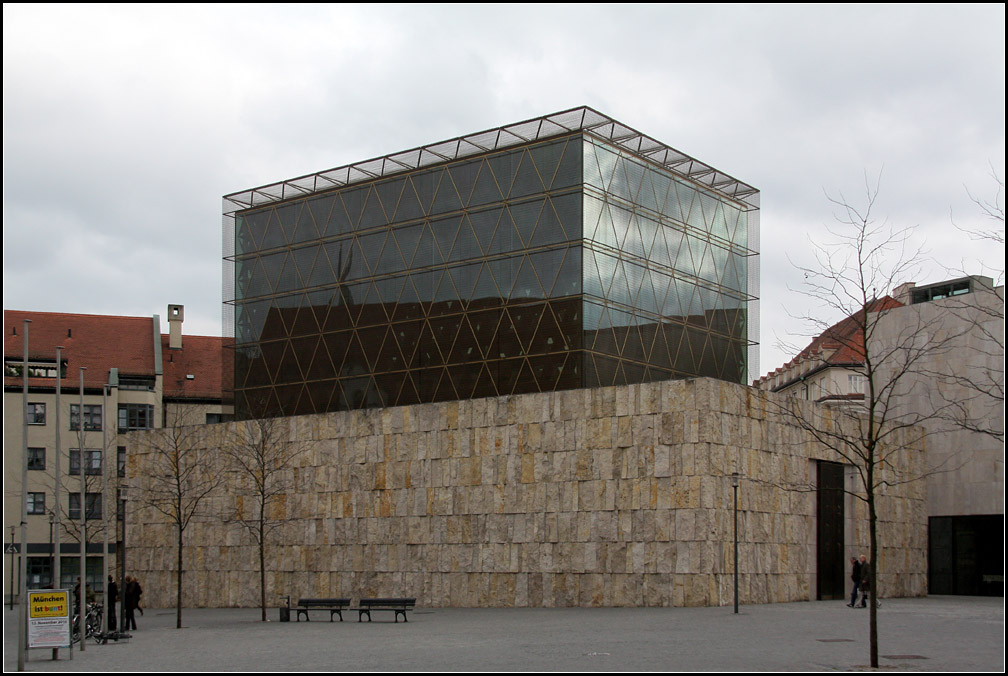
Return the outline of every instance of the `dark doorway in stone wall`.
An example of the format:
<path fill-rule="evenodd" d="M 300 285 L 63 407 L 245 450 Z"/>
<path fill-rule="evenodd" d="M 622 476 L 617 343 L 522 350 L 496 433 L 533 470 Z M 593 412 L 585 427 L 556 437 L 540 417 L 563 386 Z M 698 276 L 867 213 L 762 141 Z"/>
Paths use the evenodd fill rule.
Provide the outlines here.
<path fill-rule="evenodd" d="M 842 464 L 820 460 L 817 464 L 817 599 L 822 600 L 846 598 L 847 592 L 845 580 L 846 564 L 844 557 L 844 494 L 843 489 L 844 469 Z"/>
<path fill-rule="evenodd" d="M 1005 526 L 1003 514 L 988 515 L 934 516 L 929 518 L 929 543 L 928 594 L 1004 596 L 1004 540 Z"/>

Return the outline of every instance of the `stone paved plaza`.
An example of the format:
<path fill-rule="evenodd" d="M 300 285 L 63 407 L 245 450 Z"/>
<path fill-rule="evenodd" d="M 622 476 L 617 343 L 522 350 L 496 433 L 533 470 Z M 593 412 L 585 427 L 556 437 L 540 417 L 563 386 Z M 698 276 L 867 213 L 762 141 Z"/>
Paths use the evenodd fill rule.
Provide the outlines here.
<path fill-rule="evenodd" d="M 841 600 L 743 606 L 736 617 L 730 607 L 689 608 L 417 609 L 406 623 L 393 623 L 389 614 L 376 615 L 375 623 L 358 623 L 354 614 L 346 614 L 347 622 L 278 623 L 278 610 L 270 609 L 268 624 L 257 621 L 259 612 L 251 609 L 199 609 L 183 611 L 184 629 L 175 629 L 175 611 L 148 609 L 131 641 L 103 646 L 89 643 L 84 653 L 52 663 L 50 650 L 31 651 L 27 671 L 622 671 L 856 671 L 868 669 L 868 611 L 847 608 Z M 1004 599 L 956 596 L 885 600 L 880 611 L 880 667 L 887 671 L 1004 671 Z M 15 613 L 5 608 L 4 670 L 16 670 Z"/>

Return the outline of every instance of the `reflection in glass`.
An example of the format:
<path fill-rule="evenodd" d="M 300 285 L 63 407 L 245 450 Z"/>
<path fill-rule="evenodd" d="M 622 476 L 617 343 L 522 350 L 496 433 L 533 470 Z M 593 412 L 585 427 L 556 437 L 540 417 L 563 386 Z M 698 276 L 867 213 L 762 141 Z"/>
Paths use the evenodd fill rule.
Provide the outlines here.
<path fill-rule="evenodd" d="M 240 415 L 295 414 L 633 382 L 702 375 L 741 381 L 745 376 L 749 217 L 739 203 L 588 134 L 572 134 L 259 207 L 234 215 L 235 265 L 236 402 Z"/>

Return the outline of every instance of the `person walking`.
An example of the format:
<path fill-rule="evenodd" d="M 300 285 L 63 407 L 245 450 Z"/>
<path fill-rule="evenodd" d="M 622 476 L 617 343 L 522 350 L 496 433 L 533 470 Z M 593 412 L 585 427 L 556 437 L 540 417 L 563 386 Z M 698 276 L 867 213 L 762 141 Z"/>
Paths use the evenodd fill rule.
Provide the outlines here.
<path fill-rule="evenodd" d="M 871 568 L 871 564 L 867 560 L 865 555 L 861 555 L 860 559 L 861 569 L 861 579 L 860 583 L 861 599 L 860 604 L 857 606 L 865 609 L 868 598 L 871 594 L 870 584 Z"/>
<path fill-rule="evenodd" d="M 136 610 L 139 610 L 141 617 L 145 614 L 141 604 L 141 599 L 143 592 L 143 590 L 139 582 L 138 578 L 134 577 L 133 580 L 135 586 L 136 602 Z"/>
<path fill-rule="evenodd" d="M 856 557 L 851 557 L 850 561 L 852 566 L 851 579 L 853 583 L 852 588 L 850 601 L 846 606 L 853 608 L 856 602 L 861 581 L 861 567 L 860 563 Z"/>
<path fill-rule="evenodd" d="M 108 595 L 107 606 L 109 610 L 108 617 L 108 630 L 114 633 L 117 629 L 117 620 L 116 605 L 119 598 L 119 591 L 118 586 L 111 575 L 108 576 L 107 595 Z"/>

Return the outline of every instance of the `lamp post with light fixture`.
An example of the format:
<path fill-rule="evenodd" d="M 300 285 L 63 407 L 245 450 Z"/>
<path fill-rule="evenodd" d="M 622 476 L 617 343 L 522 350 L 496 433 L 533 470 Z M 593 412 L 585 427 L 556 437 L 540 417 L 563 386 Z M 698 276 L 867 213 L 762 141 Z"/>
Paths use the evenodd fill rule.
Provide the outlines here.
<path fill-rule="evenodd" d="M 738 615 L 738 601 L 739 597 L 738 586 L 739 579 L 738 578 L 738 494 L 739 480 L 740 476 L 738 472 L 732 472 L 732 483 L 734 498 L 733 512 L 734 514 L 734 606 L 734 613 Z"/>

